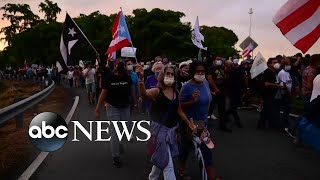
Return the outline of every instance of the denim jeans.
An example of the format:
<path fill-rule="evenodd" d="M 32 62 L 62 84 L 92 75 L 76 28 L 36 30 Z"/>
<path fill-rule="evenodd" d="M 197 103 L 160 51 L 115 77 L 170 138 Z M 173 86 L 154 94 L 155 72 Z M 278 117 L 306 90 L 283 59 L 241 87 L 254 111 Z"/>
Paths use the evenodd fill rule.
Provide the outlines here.
<path fill-rule="evenodd" d="M 169 155 L 169 160 L 168 164 L 163 171 L 163 174 L 164 180 L 176 180 L 175 174 L 174 171 L 173 160 L 172 162 L 171 152 L 169 146 L 167 146 L 168 151 Z M 149 180 L 158 180 L 160 175 L 162 171 L 154 165 L 153 166 L 151 172 L 149 175 Z"/>
<path fill-rule="evenodd" d="M 130 125 L 127 125 L 128 129 L 131 129 L 130 109 L 130 106 L 118 108 L 108 104 L 107 109 L 107 113 L 106 111 L 107 116 L 107 120 L 112 121 L 128 121 Z M 118 138 L 114 127 L 112 123 L 110 127 L 111 141 L 111 147 L 112 157 L 119 157 L 120 155 L 120 143 Z"/>

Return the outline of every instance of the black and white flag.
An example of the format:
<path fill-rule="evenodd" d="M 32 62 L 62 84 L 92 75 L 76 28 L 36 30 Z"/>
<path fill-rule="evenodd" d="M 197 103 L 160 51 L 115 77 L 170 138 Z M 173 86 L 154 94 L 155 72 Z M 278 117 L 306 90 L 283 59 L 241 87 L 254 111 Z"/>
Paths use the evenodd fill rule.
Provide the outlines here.
<path fill-rule="evenodd" d="M 191 39 L 194 45 L 196 46 L 200 49 L 207 50 L 207 47 L 203 47 L 202 43 L 204 40 L 204 36 L 200 33 L 200 29 L 198 17 L 197 17 L 194 27 L 193 31 L 192 29 Z"/>
<path fill-rule="evenodd" d="M 60 47 L 60 51 L 61 57 L 58 61 L 64 71 L 68 70 L 67 66 L 73 64 L 73 58 L 72 53 L 80 44 L 85 42 L 87 39 L 81 30 L 75 22 L 69 15 L 67 12 L 63 28 L 63 31 L 61 35 Z"/>

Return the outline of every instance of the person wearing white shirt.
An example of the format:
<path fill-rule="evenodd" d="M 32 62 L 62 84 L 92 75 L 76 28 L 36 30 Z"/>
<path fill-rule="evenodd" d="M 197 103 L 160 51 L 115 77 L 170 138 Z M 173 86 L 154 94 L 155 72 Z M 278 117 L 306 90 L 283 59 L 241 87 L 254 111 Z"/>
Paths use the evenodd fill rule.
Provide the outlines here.
<path fill-rule="evenodd" d="M 282 84 L 284 87 L 283 89 L 279 90 L 281 94 L 281 104 L 283 108 L 283 120 L 282 122 L 285 128 L 286 128 L 290 125 L 289 118 L 289 114 L 291 109 L 290 107 L 290 103 L 292 88 L 292 79 L 290 73 L 289 73 L 291 69 L 290 61 L 288 58 L 284 58 L 281 62 L 282 69 L 278 74 L 277 79 L 281 86 Z"/>
<path fill-rule="evenodd" d="M 71 68 L 69 68 L 69 71 L 67 73 L 67 77 L 69 81 L 70 86 L 72 89 L 73 85 L 73 69 Z"/>
<path fill-rule="evenodd" d="M 88 97 L 89 105 L 94 104 L 94 99 L 96 91 L 95 79 L 96 73 L 96 69 L 92 66 L 94 65 L 89 64 L 83 71 L 83 76 L 85 77 L 85 81 Z"/>
<path fill-rule="evenodd" d="M 47 68 L 47 75 L 49 80 L 51 80 L 52 74 L 52 68 L 48 67 Z"/>

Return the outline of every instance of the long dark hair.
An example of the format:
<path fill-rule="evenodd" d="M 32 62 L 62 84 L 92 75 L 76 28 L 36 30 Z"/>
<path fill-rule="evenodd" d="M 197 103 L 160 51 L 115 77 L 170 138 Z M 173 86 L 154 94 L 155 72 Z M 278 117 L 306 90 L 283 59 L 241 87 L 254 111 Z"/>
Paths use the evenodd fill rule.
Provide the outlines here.
<path fill-rule="evenodd" d="M 197 67 L 199 66 L 203 66 L 205 70 L 205 74 L 207 74 L 207 68 L 205 63 L 201 61 L 195 60 L 197 61 L 193 61 L 190 65 L 189 70 L 189 74 L 191 78 L 193 78 L 196 72 Z"/>

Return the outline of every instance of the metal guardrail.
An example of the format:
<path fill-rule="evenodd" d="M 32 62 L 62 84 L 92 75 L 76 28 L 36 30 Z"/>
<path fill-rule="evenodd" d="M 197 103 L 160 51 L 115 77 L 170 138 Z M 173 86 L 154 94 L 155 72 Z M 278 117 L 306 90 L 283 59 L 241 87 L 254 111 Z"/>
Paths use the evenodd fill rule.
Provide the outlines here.
<path fill-rule="evenodd" d="M 18 128 L 23 127 L 23 112 L 32 107 L 33 107 L 37 108 L 37 104 L 49 95 L 54 89 L 55 85 L 54 81 L 52 81 L 51 85 L 46 88 L 43 90 L 27 98 L 8 106 L 4 108 L 0 109 L 0 125 L 4 123 L 13 118 L 17 119 L 16 120 L 16 127 Z"/>

